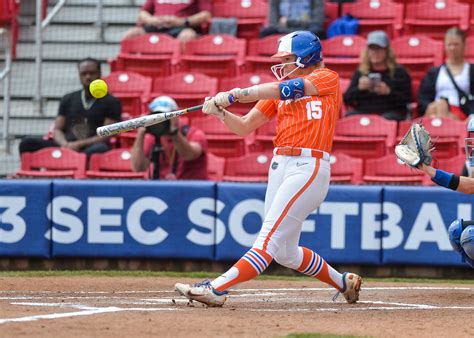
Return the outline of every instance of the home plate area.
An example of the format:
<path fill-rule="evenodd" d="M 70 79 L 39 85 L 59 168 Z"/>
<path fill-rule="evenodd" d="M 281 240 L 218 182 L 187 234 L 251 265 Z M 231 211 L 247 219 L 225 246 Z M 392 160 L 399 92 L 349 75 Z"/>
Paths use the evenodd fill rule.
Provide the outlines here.
<path fill-rule="evenodd" d="M 364 283 L 358 304 L 347 305 L 342 294 L 333 302 L 335 291 L 318 283 L 279 281 L 253 281 L 233 290 L 223 308 L 209 308 L 197 302 L 191 302 L 175 293 L 170 281 L 158 283 L 159 288 L 150 286 L 146 289 L 139 282 L 136 289 L 129 288 L 131 283 L 126 283 L 120 288 L 107 291 L 102 283 L 94 290 L 94 282 L 88 282 L 89 287 L 70 291 L 71 285 L 62 288 L 55 285 L 55 290 L 35 290 L 15 289 L 0 290 L 0 332 L 13 333 L 17 330 L 27 335 L 34 332 L 34 323 L 46 323 L 60 331 L 66 321 L 76 334 L 97 334 L 98 327 L 112 321 L 120 324 L 109 327 L 110 335 L 121 324 L 130 323 L 132 318 L 135 324 L 112 334 L 131 334 L 138 333 L 143 336 L 156 334 L 183 336 L 191 332 L 205 332 L 209 336 L 221 334 L 216 328 L 206 329 L 206 322 L 219 320 L 226 329 L 226 336 L 251 336 L 254 329 L 259 326 L 258 336 L 280 336 L 294 332 L 324 332 L 378 336 L 411 336 L 438 335 L 445 330 L 455 331 L 453 336 L 470 336 L 474 334 L 472 326 L 460 324 L 474 312 L 474 285 L 467 285 L 388 283 Z M 146 325 L 145 316 L 150 323 L 159 319 L 159 327 L 153 326 L 151 331 L 144 332 Z M 339 326 L 340 318 L 344 318 L 347 323 L 354 322 L 354 326 Z M 170 318 L 187 318 L 177 323 Z M 277 322 L 277 326 L 265 324 L 269 322 Z M 366 322 L 362 327 L 357 327 L 361 321 Z"/>

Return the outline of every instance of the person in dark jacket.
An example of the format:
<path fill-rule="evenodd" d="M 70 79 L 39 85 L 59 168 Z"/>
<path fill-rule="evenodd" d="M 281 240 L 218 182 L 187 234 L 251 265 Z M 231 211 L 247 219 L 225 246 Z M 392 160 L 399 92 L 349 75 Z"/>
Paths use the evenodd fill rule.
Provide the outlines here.
<path fill-rule="evenodd" d="M 458 87 L 467 94 L 472 94 L 474 91 L 474 66 L 470 64 L 466 61 L 464 56 L 465 46 L 465 33 L 455 26 L 446 32 L 444 44 L 447 58 L 445 64 L 430 69 L 421 82 L 418 94 L 418 114 L 430 117 L 448 117 L 459 120 L 464 120 L 466 117 L 474 112 L 463 111 L 460 107 L 460 100 L 458 92 L 449 75 L 448 70 L 451 74 Z"/>
<path fill-rule="evenodd" d="M 411 78 L 405 67 L 396 63 L 394 54 L 389 44 L 389 39 L 385 32 L 381 31 L 372 31 L 367 38 L 367 48 L 363 51 L 360 66 L 353 74 L 350 85 L 344 94 L 344 103 L 349 106 L 347 115 L 360 114 L 377 114 L 382 116 L 387 119 L 400 121 L 408 118 L 408 114 L 407 107 L 411 100 Z"/>

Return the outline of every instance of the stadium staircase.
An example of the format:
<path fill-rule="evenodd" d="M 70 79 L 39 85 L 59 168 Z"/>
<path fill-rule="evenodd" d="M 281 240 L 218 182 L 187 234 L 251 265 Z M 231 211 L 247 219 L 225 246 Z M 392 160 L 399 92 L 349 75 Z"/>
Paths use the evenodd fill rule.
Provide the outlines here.
<path fill-rule="evenodd" d="M 106 60 L 117 55 L 120 46 L 119 42 L 126 30 L 134 25 L 139 11 L 139 6 L 143 4 L 144 0 L 104 0 L 103 16 L 104 28 L 103 32 L 95 25 L 97 14 L 95 0 L 68 0 L 50 24 L 43 32 L 43 52 L 42 79 L 43 111 L 41 115 L 32 101 L 35 95 L 35 59 L 36 55 L 35 36 L 35 0 L 22 0 L 20 16 L 20 35 L 17 47 L 17 56 L 12 65 L 10 129 L 10 134 L 14 139 L 11 143 L 11 154 L 7 154 L 2 143 L 0 150 L 0 178 L 14 173 L 18 169 L 20 164 L 18 151 L 18 145 L 22 136 L 33 135 L 41 136 L 46 134 L 57 113 L 60 98 L 65 94 L 80 88 L 77 70 L 77 61 L 86 57 L 94 57 L 103 62 L 102 68 L 103 76 L 108 75 L 109 69 Z M 0 81 L 0 131 L 3 127 L 3 83 Z M 48 0 L 48 11 L 52 9 L 57 0 Z M 3 66 L 4 60 L 0 58 L 0 66 Z"/>

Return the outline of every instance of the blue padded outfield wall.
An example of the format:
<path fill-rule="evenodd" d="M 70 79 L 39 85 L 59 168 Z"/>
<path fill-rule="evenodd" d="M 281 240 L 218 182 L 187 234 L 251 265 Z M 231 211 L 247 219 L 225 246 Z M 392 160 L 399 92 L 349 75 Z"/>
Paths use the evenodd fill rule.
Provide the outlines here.
<path fill-rule="evenodd" d="M 163 258 L 203 259 L 233 262 L 246 252 L 256 238 L 263 217 L 265 184 L 246 184 L 193 181 L 179 182 L 147 181 L 0 180 L 0 257 L 39 257 L 43 258 L 72 257 Z M 325 201 L 303 224 L 301 244 L 317 251 L 331 263 L 381 265 L 385 264 L 450 265 L 466 266 L 451 248 L 446 229 L 455 218 L 473 219 L 473 196 L 434 187 L 358 186 L 333 185 Z"/>

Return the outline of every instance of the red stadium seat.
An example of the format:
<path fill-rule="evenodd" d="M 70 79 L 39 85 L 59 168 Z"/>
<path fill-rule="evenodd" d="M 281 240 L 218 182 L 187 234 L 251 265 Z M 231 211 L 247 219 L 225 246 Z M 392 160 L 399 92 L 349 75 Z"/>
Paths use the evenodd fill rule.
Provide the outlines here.
<path fill-rule="evenodd" d="M 119 99 L 122 104 L 122 108 L 123 116 L 125 119 L 142 115 L 147 113 L 148 111 L 145 106 L 150 97 L 151 87 L 151 78 L 132 72 L 127 72 L 113 72 L 104 78 L 108 86 L 109 92 Z"/>
<path fill-rule="evenodd" d="M 389 0 L 380 1 L 368 0 L 360 0 L 356 2 L 345 4 L 343 8 L 343 14 L 349 13 L 359 19 L 359 34 L 365 36 L 371 31 L 378 30 L 384 30 L 391 38 L 399 36 L 403 26 L 403 5 Z"/>
<path fill-rule="evenodd" d="M 363 166 L 363 160 L 359 158 L 355 158 L 342 153 L 336 153 L 331 154 L 330 160 L 331 166 L 331 183 L 339 183 L 360 184 L 362 180 Z"/>
<path fill-rule="evenodd" d="M 413 80 L 420 81 L 431 67 L 436 66 L 443 63 L 443 43 L 429 38 L 425 36 L 420 35 L 416 36 L 404 36 L 391 40 L 391 46 L 394 51 L 398 63 L 403 65 L 408 69 Z"/>
<path fill-rule="evenodd" d="M 462 31 L 467 31 L 469 27 L 469 20 L 470 8 L 468 4 L 460 3 L 454 0 L 426 0 L 417 2 L 406 4 L 406 13 L 404 23 L 404 35 L 425 35 L 440 40 L 444 39 L 444 35 L 447 30 L 454 26 L 459 27 Z"/>
<path fill-rule="evenodd" d="M 270 152 L 264 153 L 258 152 L 254 152 L 238 158 L 227 158 L 223 180 L 226 181 L 251 182 L 268 182 L 268 172 L 273 154 Z"/>
<path fill-rule="evenodd" d="M 104 153 L 91 155 L 89 166 L 89 170 L 86 171 L 86 178 L 103 179 L 148 179 L 148 171 L 140 172 L 133 172 L 131 166 L 131 155 L 129 150 L 125 149 L 115 149 Z"/>
<path fill-rule="evenodd" d="M 66 148 L 50 147 L 33 152 L 26 152 L 21 154 L 21 169 L 16 173 L 16 177 L 27 178 L 75 178 L 77 179 L 84 178 L 87 158 L 85 154 L 74 151 Z"/>
<path fill-rule="evenodd" d="M 328 1 L 324 1 L 325 11 L 325 15 L 326 19 L 324 23 L 324 28 L 326 31 L 328 27 L 332 22 L 338 18 L 339 14 L 339 6 L 337 3 Z"/>
<path fill-rule="evenodd" d="M 237 31 L 237 35 L 239 38 L 250 39 L 258 36 L 261 28 L 267 19 L 268 11 L 268 6 L 267 1 L 263 0 L 226 0 L 228 1 L 215 3 L 213 5 L 213 17 L 236 18 L 238 27 Z"/>
<path fill-rule="evenodd" d="M 460 153 L 460 154 L 454 157 L 450 158 L 439 159 L 437 162 L 439 168 L 448 172 L 451 172 L 457 175 L 461 175 L 467 159 L 465 153 Z"/>
<path fill-rule="evenodd" d="M 341 36 L 343 35 L 324 40 L 321 41 L 325 65 L 330 69 L 338 72 L 340 77 L 345 78 L 351 78 L 354 72 L 357 68 L 360 62 L 360 57 L 361 53 L 366 47 L 366 39 L 359 36 L 353 35 Z"/>
<path fill-rule="evenodd" d="M 217 156 L 224 157 L 236 157 L 244 155 L 246 152 L 246 146 L 245 139 L 232 133 L 219 119 L 212 116 L 208 116 L 204 117 L 200 117 L 191 119 L 191 125 L 202 130 L 205 134 L 208 142 L 208 151 Z"/>
<path fill-rule="evenodd" d="M 377 115 L 352 115 L 341 119 L 337 122 L 333 145 L 333 151 L 337 152 L 341 152 L 354 157 L 367 158 L 384 156 L 394 145 L 397 129 L 397 121 L 387 120 Z"/>
<path fill-rule="evenodd" d="M 246 50 L 246 40 L 237 38 L 233 36 L 224 34 L 222 35 L 206 35 L 199 38 L 186 42 L 185 51 L 181 58 L 181 70 L 188 72 L 200 72 L 210 76 L 220 77 L 225 76 L 234 76 L 239 75 L 244 62 L 244 58 Z"/>
<path fill-rule="evenodd" d="M 153 79 L 151 98 L 163 95 L 171 96 L 177 103 L 179 108 L 186 108 L 202 104 L 206 97 L 215 95 L 218 90 L 218 79 L 199 73 L 180 72 L 167 77 L 159 77 Z M 196 116 L 203 115 L 199 113 L 193 113 L 191 119 Z"/>
<path fill-rule="evenodd" d="M 225 158 L 219 157 L 211 153 L 207 153 L 207 171 L 208 179 L 214 181 L 222 181 L 223 179 L 225 167 Z"/>
<path fill-rule="evenodd" d="M 133 38 L 122 40 L 120 51 L 116 59 L 109 61 L 112 71 L 131 71 L 152 77 L 169 75 L 173 73 L 179 61 L 180 55 L 180 41 L 165 34 L 154 34 L 146 34 Z"/>
<path fill-rule="evenodd" d="M 273 75 L 252 73 L 246 73 L 240 74 L 240 76 L 228 78 L 223 78 L 220 80 L 219 91 L 227 91 L 233 88 L 244 88 L 263 83 L 274 82 L 278 81 Z M 246 104 L 238 103 L 233 104 L 229 109 L 231 112 L 238 114 L 243 115 L 249 112 L 251 108 L 255 106 L 255 102 Z"/>
<path fill-rule="evenodd" d="M 449 158 L 454 157 L 463 152 L 464 144 L 464 139 L 467 134 L 467 126 L 465 121 L 457 121 L 450 118 L 431 118 L 424 117 L 414 120 L 417 121 L 421 121 L 426 128 L 430 133 L 435 144 L 436 149 L 432 154 L 437 158 Z M 406 120 L 399 123 L 397 138 L 397 140 L 401 140 L 414 121 L 410 121 Z"/>
<path fill-rule="evenodd" d="M 427 176 L 422 171 L 414 169 L 400 162 L 393 153 L 380 158 L 367 159 L 365 163 L 365 168 L 363 178 L 364 183 L 381 184 L 401 184 L 405 185 L 412 184 L 424 184 L 427 180 Z"/>
<path fill-rule="evenodd" d="M 19 27 L 18 18 L 20 7 L 20 0 L 0 0 L 0 27 L 8 27 L 11 32 L 11 53 L 13 58 L 17 57 L 16 56 L 16 47 L 19 35 Z"/>
<path fill-rule="evenodd" d="M 276 135 L 277 118 L 274 118 L 256 130 L 255 139 L 255 149 L 259 151 L 272 151 L 274 147 L 273 140 Z"/>
<path fill-rule="evenodd" d="M 273 73 L 271 71 L 271 66 L 280 63 L 279 59 L 270 58 L 275 54 L 278 46 L 278 42 L 282 35 L 271 35 L 261 39 L 257 39 L 249 40 L 248 44 L 248 48 L 247 55 L 245 59 L 245 68 L 247 72 L 255 72 L 268 74 L 273 76 Z"/>

